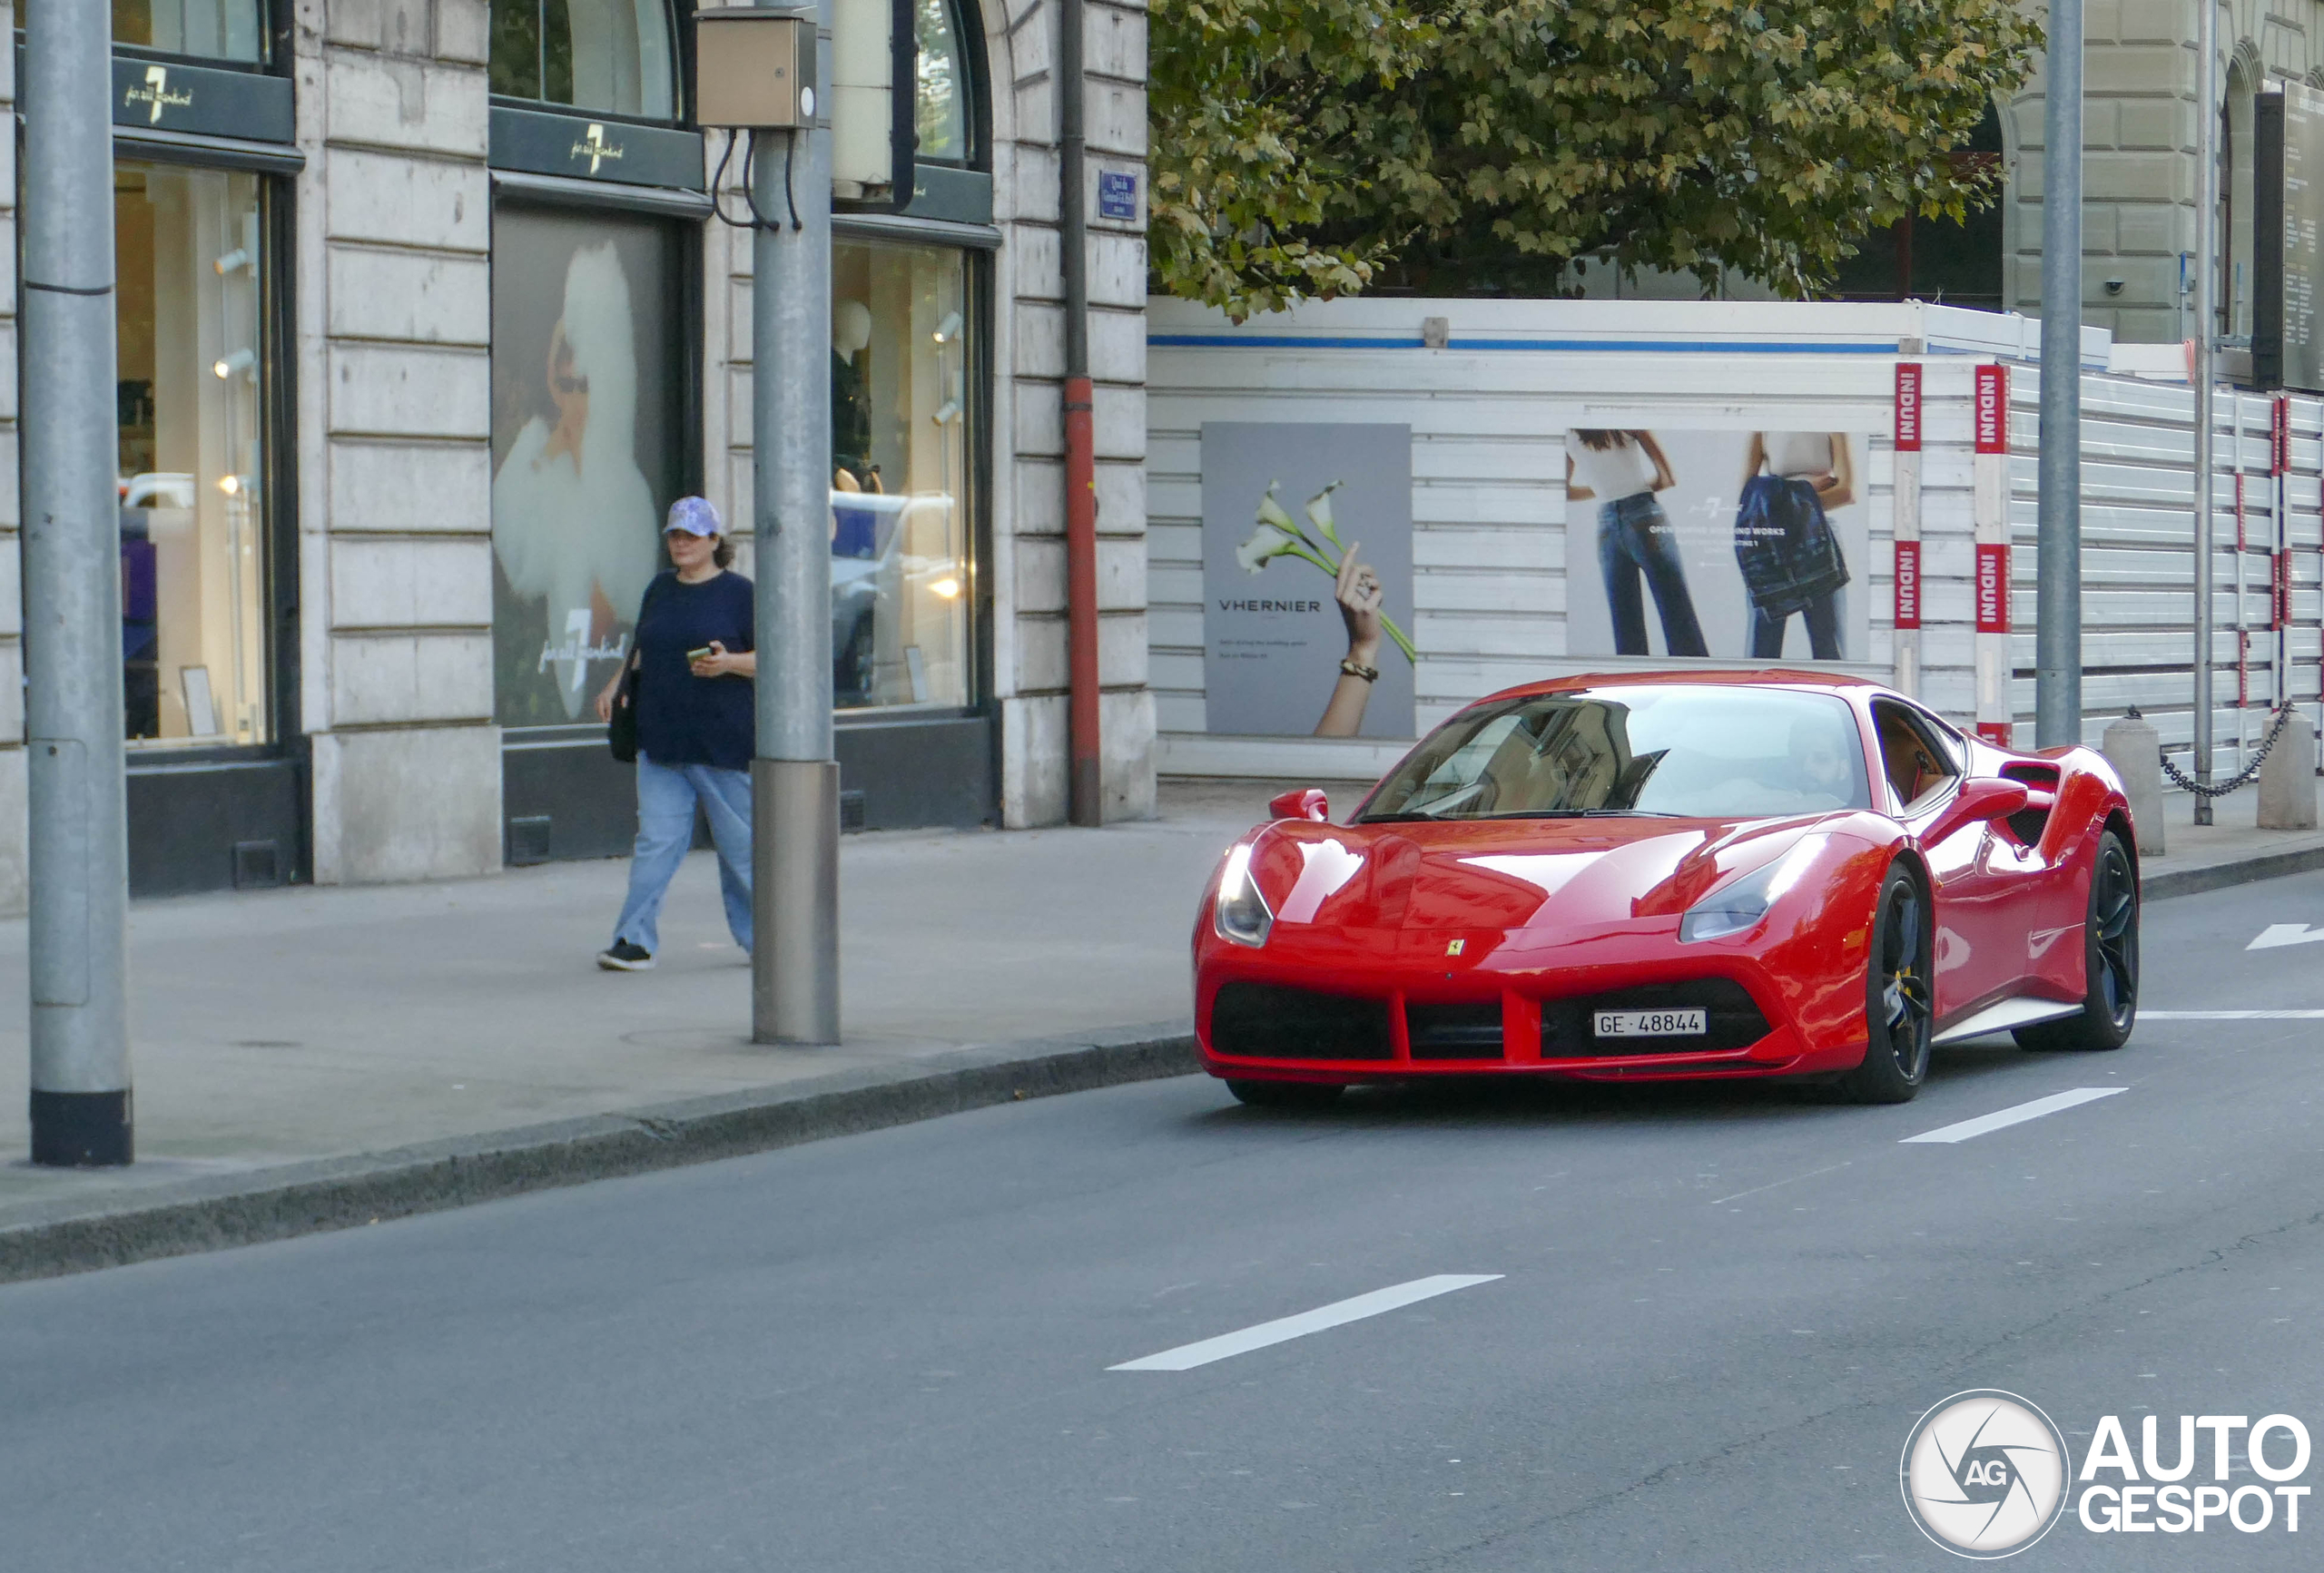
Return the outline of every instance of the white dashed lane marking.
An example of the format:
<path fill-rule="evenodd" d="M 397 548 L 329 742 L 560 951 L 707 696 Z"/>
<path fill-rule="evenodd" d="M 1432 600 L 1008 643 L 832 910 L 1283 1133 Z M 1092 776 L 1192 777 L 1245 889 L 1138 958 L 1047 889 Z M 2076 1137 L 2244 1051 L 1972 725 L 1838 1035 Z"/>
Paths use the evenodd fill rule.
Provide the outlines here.
<path fill-rule="evenodd" d="M 1902 1143 L 1943 1144 L 1956 1143 L 2126 1091 L 2122 1086 L 2101 1088 L 2092 1087 L 2072 1089 L 1902 1139 Z"/>
<path fill-rule="evenodd" d="M 1181 1371 L 1340 1325 L 1377 1315 L 1447 1293 L 1498 1280 L 1502 1274 L 1458 1275 L 1443 1274 L 1409 1282 L 1108 1368 L 1118 1371 Z"/>
<path fill-rule="evenodd" d="M 2140 1020 L 2208 1021 L 2260 1020 L 2309 1020 L 2324 1019 L 2324 1009 L 2240 1009 L 2201 1011 L 2145 1010 L 2140 1012 Z"/>

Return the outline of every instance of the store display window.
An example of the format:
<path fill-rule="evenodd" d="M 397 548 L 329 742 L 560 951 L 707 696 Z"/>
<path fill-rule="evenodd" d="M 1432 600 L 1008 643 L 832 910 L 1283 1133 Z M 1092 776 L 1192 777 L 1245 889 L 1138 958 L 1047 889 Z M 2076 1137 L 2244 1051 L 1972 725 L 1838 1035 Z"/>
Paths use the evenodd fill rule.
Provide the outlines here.
<path fill-rule="evenodd" d="M 665 565 L 659 536 L 665 510 L 684 488 L 687 440 L 683 408 L 686 339 L 680 304 L 684 256 L 678 226 L 630 215 L 502 206 L 496 211 L 492 280 L 493 489 L 497 718 L 506 727 L 593 725 L 592 697 L 626 655 L 645 585 Z"/>
<path fill-rule="evenodd" d="M 970 353 L 967 255 L 951 249 L 841 240 L 833 241 L 832 398 L 833 454 L 832 629 L 835 702 L 842 709 L 913 705 L 962 706 L 970 702 L 971 570 L 967 496 Z"/>
<path fill-rule="evenodd" d="M 270 62 L 270 34 L 267 0 L 111 0 L 112 34 L 114 43 L 166 54 L 262 66 Z M 17 0 L 17 27 L 22 29 L 27 13 L 50 4 L 89 4 L 92 0 Z"/>
<path fill-rule="evenodd" d="M 664 121 L 676 118 L 675 35 L 668 0 L 491 0 L 490 90 L 495 95 L 566 106 L 587 112 Z"/>
<path fill-rule="evenodd" d="M 270 742 L 265 601 L 266 431 L 261 413 L 269 361 L 263 300 L 266 263 L 263 185 L 258 176 L 241 172 L 122 163 L 115 170 L 118 467 L 126 735 L 136 747 L 254 744 Z"/>

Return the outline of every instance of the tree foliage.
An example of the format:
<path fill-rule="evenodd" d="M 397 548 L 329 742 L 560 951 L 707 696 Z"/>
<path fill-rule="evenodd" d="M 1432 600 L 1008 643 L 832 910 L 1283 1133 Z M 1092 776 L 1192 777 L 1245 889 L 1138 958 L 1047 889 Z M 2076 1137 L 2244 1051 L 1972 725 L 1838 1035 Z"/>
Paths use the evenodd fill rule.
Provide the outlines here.
<path fill-rule="evenodd" d="M 1360 290 L 1388 266 L 1512 262 L 1548 277 L 1569 258 L 1609 252 L 1619 266 L 1690 270 L 1708 280 L 1729 266 L 1798 297 L 1827 284 L 1856 240 L 1910 213 L 1956 220 L 1998 193 L 1999 171 L 1946 156 L 1972 133 L 1994 99 L 2023 84 L 2043 44 L 2039 25 L 2012 0 L 1151 0 L 1150 43 L 1154 264 L 1168 291 L 1246 315 Z"/>

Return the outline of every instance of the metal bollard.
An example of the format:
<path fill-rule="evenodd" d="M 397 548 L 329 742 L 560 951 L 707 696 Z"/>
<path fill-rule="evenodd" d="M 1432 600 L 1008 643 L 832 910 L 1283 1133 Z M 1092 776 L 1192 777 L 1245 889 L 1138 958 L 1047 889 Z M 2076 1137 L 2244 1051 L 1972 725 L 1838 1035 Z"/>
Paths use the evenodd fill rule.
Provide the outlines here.
<path fill-rule="evenodd" d="M 2259 772 L 2257 827 L 2265 830 L 2314 830 L 2319 825 L 2315 766 L 2315 728 L 2306 716 L 2294 709 Z"/>
<path fill-rule="evenodd" d="M 2122 782 L 2135 831 L 2139 851 L 2142 856 L 2160 855 L 2165 850 L 2162 759 L 2158 731 L 2133 709 L 2125 716 L 2107 725 L 2102 736 L 2101 750 Z"/>

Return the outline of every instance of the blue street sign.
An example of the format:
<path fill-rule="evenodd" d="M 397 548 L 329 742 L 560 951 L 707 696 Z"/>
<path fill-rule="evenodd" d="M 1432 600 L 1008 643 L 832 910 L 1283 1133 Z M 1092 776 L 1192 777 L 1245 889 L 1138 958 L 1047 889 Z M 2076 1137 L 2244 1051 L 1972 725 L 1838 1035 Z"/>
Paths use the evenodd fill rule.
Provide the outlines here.
<path fill-rule="evenodd" d="M 1137 178 L 1133 172 L 1100 172 L 1098 177 L 1098 216 L 1104 220 L 1135 221 L 1137 216 Z"/>

